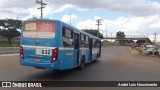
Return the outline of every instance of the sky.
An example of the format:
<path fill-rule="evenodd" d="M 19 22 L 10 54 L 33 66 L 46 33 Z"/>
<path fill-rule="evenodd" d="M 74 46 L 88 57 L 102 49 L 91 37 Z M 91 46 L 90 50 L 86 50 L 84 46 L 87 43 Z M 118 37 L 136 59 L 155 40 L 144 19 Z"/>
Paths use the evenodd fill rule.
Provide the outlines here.
<path fill-rule="evenodd" d="M 102 19 L 100 27 L 100 32 L 105 36 L 110 36 L 112 32 L 113 36 L 114 35 L 119 31 L 123 31 L 126 35 L 135 35 L 148 36 L 152 41 L 154 38 L 154 34 L 152 33 L 157 33 L 157 40 L 160 41 L 160 0 L 98 0 L 47 0 L 43 0 L 43 2 L 47 4 L 43 10 L 43 17 L 47 19 L 53 19 L 60 20 L 73 26 L 79 29 L 97 29 L 96 20 L 98 19 Z M 0 0 L 0 19 L 4 19 L 9 18 L 15 19 L 26 20 L 33 17 L 37 17 L 40 18 L 40 10 L 38 9 L 40 5 L 36 3 L 36 0 Z M 71 18 L 71 23 L 70 20 L 70 16 Z"/>

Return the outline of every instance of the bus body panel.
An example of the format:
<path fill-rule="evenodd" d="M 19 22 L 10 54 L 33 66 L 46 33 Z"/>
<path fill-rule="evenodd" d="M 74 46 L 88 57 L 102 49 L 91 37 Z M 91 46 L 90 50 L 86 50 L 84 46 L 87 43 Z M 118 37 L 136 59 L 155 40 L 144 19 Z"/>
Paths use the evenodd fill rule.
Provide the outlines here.
<path fill-rule="evenodd" d="M 88 47 L 80 47 L 80 35 L 82 32 L 77 30 L 77 29 L 70 26 L 60 21 L 50 20 L 32 20 L 30 21 L 25 21 L 28 22 L 39 22 L 37 21 L 43 22 L 43 21 L 51 23 L 55 23 L 55 34 L 54 38 L 32 38 L 24 37 L 24 27 L 22 27 L 22 30 L 20 43 L 23 48 L 24 59 L 23 60 L 20 56 L 20 64 L 25 66 L 29 66 L 39 68 L 50 69 L 61 70 L 70 69 L 79 66 L 81 63 L 82 56 L 83 57 L 85 58 L 85 63 L 88 63 L 97 59 L 97 58 L 101 56 L 96 55 L 101 52 L 97 48 L 93 48 L 92 42 L 94 38 L 100 41 L 100 39 L 98 39 L 86 33 L 83 33 L 89 37 L 88 41 L 89 43 Z M 73 37 L 74 45 L 73 47 L 65 47 L 63 42 L 62 29 L 63 26 L 67 27 L 73 31 L 73 33 L 77 34 L 77 37 L 74 37 L 75 35 Z M 54 49 L 57 48 L 58 48 L 58 58 L 55 62 L 51 62 L 52 58 L 54 54 Z M 40 54 L 44 51 L 42 50 L 47 50 L 51 52 L 50 54 L 48 51 L 47 55 L 43 54 Z M 24 21 L 23 25 L 25 23 Z M 77 43 L 74 42 L 78 41 L 77 42 Z"/>
<path fill-rule="evenodd" d="M 75 49 L 74 52 L 73 59 L 74 57 L 73 63 L 73 67 L 75 67 L 79 65 L 79 50 Z"/>
<path fill-rule="evenodd" d="M 74 60 L 73 55 L 74 50 L 72 49 L 65 50 L 64 48 L 63 53 L 63 68 L 66 69 L 70 69 L 74 67 L 74 62 L 73 64 Z"/>
<path fill-rule="evenodd" d="M 61 33 L 59 29 L 60 29 L 59 24 L 61 24 L 57 22 L 55 26 L 56 30 L 55 35 L 55 37 L 53 38 L 34 38 L 24 37 L 23 33 L 21 33 L 21 45 L 23 48 L 24 56 L 24 60 L 21 59 L 21 64 L 23 65 L 36 67 L 40 68 L 57 69 L 61 69 L 59 70 L 63 69 L 62 64 L 59 59 L 58 61 L 57 59 L 57 62 L 51 63 L 51 61 L 52 55 L 52 50 L 57 47 L 61 47 L 61 42 L 58 42 L 61 40 L 54 39 L 57 38 L 61 39 L 61 37 L 56 33 Z M 51 53 L 48 55 L 41 55 L 37 54 L 38 50 L 42 50 L 40 49 L 49 50 L 51 51 Z M 59 53 L 61 54 L 58 55 L 64 55 L 62 54 L 61 53 L 64 53 L 60 51 Z M 21 29 L 24 30 L 24 28 Z"/>
<path fill-rule="evenodd" d="M 89 49 L 88 48 L 86 49 L 81 53 L 84 53 L 85 57 L 85 61 L 86 59 L 85 63 L 89 63 Z"/>

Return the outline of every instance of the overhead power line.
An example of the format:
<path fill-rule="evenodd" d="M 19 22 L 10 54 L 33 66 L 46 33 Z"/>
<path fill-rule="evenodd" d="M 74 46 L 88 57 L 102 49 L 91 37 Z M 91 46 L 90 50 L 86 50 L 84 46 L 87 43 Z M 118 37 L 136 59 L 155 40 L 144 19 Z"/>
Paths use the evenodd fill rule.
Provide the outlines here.
<path fill-rule="evenodd" d="M 12 11 L 8 10 L 0 9 L 0 12 L 6 13 L 10 13 L 20 15 L 27 15 L 29 14 L 23 13 L 19 13 Z"/>

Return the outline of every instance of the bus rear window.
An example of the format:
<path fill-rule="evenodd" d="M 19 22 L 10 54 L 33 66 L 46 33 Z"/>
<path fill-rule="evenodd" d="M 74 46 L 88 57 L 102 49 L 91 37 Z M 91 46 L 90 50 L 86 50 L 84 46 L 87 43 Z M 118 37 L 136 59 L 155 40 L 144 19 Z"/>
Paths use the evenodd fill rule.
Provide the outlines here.
<path fill-rule="evenodd" d="M 26 23 L 25 26 L 25 30 L 36 30 L 36 23 Z"/>
<path fill-rule="evenodd" d="M 24 30 L 23 35 L 24 37 L 33 38 L 54 38 L 55 36 L 55 22 L 48 22 L 40 21 L 38 22 L 25 22 L 24 25 Z"/>

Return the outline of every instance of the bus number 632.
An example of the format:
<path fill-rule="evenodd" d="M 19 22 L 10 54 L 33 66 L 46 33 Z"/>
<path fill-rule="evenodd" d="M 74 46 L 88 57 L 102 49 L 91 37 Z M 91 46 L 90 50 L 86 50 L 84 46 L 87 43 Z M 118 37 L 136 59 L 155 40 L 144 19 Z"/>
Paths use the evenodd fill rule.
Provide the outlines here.
<path fill-rule="evenodd" d="M 50 55 L 51 51 L 52 50 L 42 50 L 42 54 L 49 55 Z"/>

